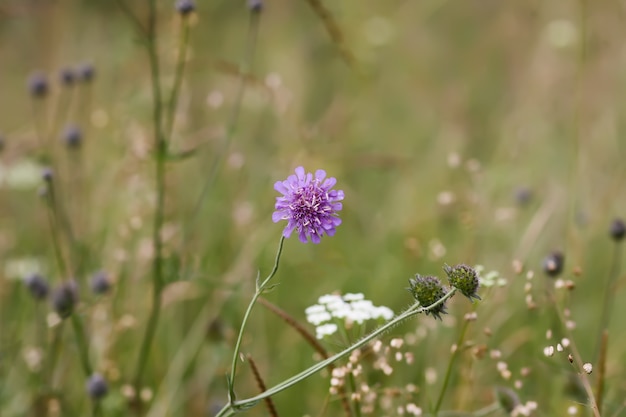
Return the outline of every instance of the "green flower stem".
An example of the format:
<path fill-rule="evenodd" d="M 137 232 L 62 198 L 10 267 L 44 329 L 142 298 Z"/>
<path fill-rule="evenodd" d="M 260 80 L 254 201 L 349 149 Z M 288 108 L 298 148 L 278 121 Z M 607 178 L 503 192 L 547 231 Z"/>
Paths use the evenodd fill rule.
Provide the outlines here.
<path fill-rule="evenodd" d="M 234 390 L 234 385 L 236 374 L 237 363 L 244 331 L 251 312 L 257 300 L 262 294 L 266 288 L 269 282 L 277 272 L 285 238 L 284 236 L 281 236 L 272 271 L 259 286 L 257 277 L 256 289 L 255 293 L 247 308 L 241 325 L 233 354 L 231 366 L 231 371 L 229 379 L 229 392 L 231 397 L 230 400 L 232 403 L 235 399 Z"/>
<path fill-rule="evenodd" d="M 464 323 L 459 335 L 458 339 L 456 343 L 456 348 L 453 352 L 449 360 L 445 375 L 443 384 L 437 401 L 433 413 L 434 417 L 437 417 L 443 401 L 443 399 L 449 383 L 452 371 L 453 365 L 458 354 L 465 337 L 467 330 L 469 326 L 469 320 L 464 320 Z"/>
<path fill-rule="evenodd" d="M 600 322 L 600 327 L 598 332 L 596 353 L 595 357 L 597 358 L 599 353 L 603 332 L 609 328 L 609 325 L 614 302 L 614 297 L 616 293 L 615 288 L 615 283 L 619 275 L 621 267 L 621 259 L 622 247 L 621 242 L 617 241 L 615 244 L 608 280 L 605 287 L 605 291 L 602 306 L 603 305 Z"/>
<path fill-rule="evenodd" d="M 137 368 L 134 381 L 136 392 L 140 392 L 146 367 L 161 311 L 161 294 L 164 287 L 163 266 L 163 253 L 162 228 L 164 220 L 165 186 L 165 168 L 167 144 L 162 131 L 163 117 L 162 93 L 159 81 L 159 65 L 156 44 L 156 0 L 148 0 L 149 13 L 146 40 L 146 49 L 148 54 L 151 76 L 153 99 L 153 122 L 155 154 L 155 180 L 156 204 L 153 225 L 153 246 L 154 250 L 152 274 L 153 285 L 152 292 L 152 305 L 145 333 L 141 344 Z"/>
<path fill-rule="evenodd" d="M 426 307 L 420 307 L 420 304 L 416 302 L 404 312 L 355 343 L 349 347 L 331 357 L 316 364 L 267 390 L 259 395 L 244 400 L 236 401 L 232 400 L 214 417 L 228 417 L 252 407 L 262 400 L 285 390 L 311 376 L 338 360 L 347 356 L 354 351 L 364 346 L 403 321 L 417 314 L 426 312 L 438 306 L 443 303 L 454 295 L 457 290 L 453 288 L 438 301 Z"/>

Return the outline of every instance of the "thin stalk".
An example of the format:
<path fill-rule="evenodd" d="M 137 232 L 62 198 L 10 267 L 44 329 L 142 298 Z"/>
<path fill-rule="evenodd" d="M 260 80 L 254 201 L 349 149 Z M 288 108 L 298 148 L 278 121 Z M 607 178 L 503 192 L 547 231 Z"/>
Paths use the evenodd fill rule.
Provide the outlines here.
<path fill-rule="evenodd" d="M 443 401 L 444 396 L 448 386 L 450 379 L 454 362 L 464 341 L 465 336 L 470 322 L 469 320 L 464 320 L 464 323 L 458 338 L 456 345 L 456 347 L 453 352 L 448 363 L 445 375 L 443 384 L 437 401 L 433 413 L 434 416 L 437 417 Z"/>
<path fill-rule="evenodd" d="M 355 395 L 352 399 L 355 415 L 357 417 L 361 417 L 361 406 L 360 404 L 361 400 L 359 396 Z M 357 389 L 354 376 L 352 372 L 348 372 L 348 379 L 350 387 L 351 392 L 356 394 L 357 390 Z"/>
<path fill-rule="evenodd" d="M 217 175 L 218 169 L 228 148 L 236 129 L 240 114 L 245 90 L 247 76 L 250 74 L 257 42 L 260 13 L 251 11 L 248 29 L 247 41 L 245 50 L 239 73 L 239 83 L 235 98 L 234 104 L 230 115 L 225 133 L 221 140 L 221 145 L 211 161 L 209 172 L 193 211 L 188 228 L 192 225 L 202 208 Z"/>
<path fill-rule="evenodd" d="M 250 364 L 255 380 L 259 388 L 262 392 L 266 390 L 266 386 L 264 380 L 263 380 L 254 360 L 250 355 L 246 355 L 247 359 Z M 270 417 L 279 417 L 275 406 L 271 398 L 265 398 L 264 401 L 268 410 Z"/>
<path fill-rule="evenodd" d="M 601 414 L 606 374 L 606 362 L 607 358 L 608 338 L 608 331 L 605 329 L 602 335 L 600 354 L 598 361 L 598 365 L 599 369 L 596 390 L 596 402 L 598 409 L 599 414 Z"/>
<path fill-rule="evenodd" d="M 236 401 L 231 400 L 215 417 L 227 417 L 252 407 L 262 400 L 285 390 L 311 376 L 338 360 L 347 356 L 354 351 L 361 348 L 371 341 L 378 337 L 403 321 L 413 316 L 430 310 L 438 306 L 443 303 L 455 294 L 456 289 L 452 288 L 446 295 L 436 302 L 426 307 L 420 307 L 420 304 L 416 302 L 404 312 L 347 348 L 327 359 L 322 361 L 291 377 L 258 395 L 244 400 Z"/>
<path fill-rule="evenodd" d="M 163 135 L 162 126 L 163 120 L 162 95 L 159 80 L 159 69 L 158 56 L 156 48 L 156 0 L 148 0 L 149 11 L 146 47 L 149 59 L 153 98 L 153 122 L 155 149 L 155 181 L 156 203 L 152 236 L 154 252 L 152 273 L 152 305 L 145 333 L 140 348 L 137 368 L 134 380 L 136 392 L 140 392 L 146 367 L 160 315 L 161 305 L 161 294 L 164 286 L 163 271 L 163 253 L 162 228 L 164 220 L 165 184 L 165 168 L 167 144 Z"/>
<path fill-rule="evenodd" d="M 88 347 L 87 340 L 82 322 L 78 316 L 74 312 L 71 316 L 71 321 L 74 332 L 76 336 L 76 340 L 78 347 L 79 354 L 84 373 L 88 378 L 92 373 L 92 369 L 89 360 Z"/>
<path fill-rule="evenodd" d="M 269 282 L 277 272 L 285 238 L 284 236 L 281 236 L 278 247 L 273 268 L 270 273 L 260 285 L 257 281 L 255 294 L 250 302 L 246 311 L 241 325 L 239 331 L 233 354 L 231 365 L 231 369 L 229 381 L 229 390 L 232 398 L 234 396 L 234 386 L 236 374 L 237 363 L 244 331 L 252 310 L 257 300 L 262 294 L 266 288 Z M 234 402 L 234 397 L 230 400 Z"/>
<path fill-rule="evenodd" d="M 586 373 L 583 369 L 583 362 L 578 350 L 571 331 L 568 327 L 565 318 L 554 297 L 553 293 L 549 293 L 548 295 L 551 302 L 554 307 L 560 322 L 561 326 L 567 337 L 571 342 L 570 347 L 573 358 L 582 384 L 588 397 L 589 404 L 592 410 L 594 417 L 601 417 L 592 388 Z"/>
<path fill-rule="evenodd" d="M 175 116 L 176 109 L 185 67 L 187 48 L 189 43 L 190 25 L 188 15 L 184 15 L 182 18 L 182 30 L 179 39 L 179 43 L 177 60 L 173 86 L 168 100 L 167 113 L 164 132 L 166 138 L 171 139 Z"/>
<path fill-rule="evenodd" d="M 622 246 L 620 242 L 616 242 L 614 246 L 613 256 L 610 269 L 608 280 L 605 286 L 604 299 L 603 297 L 602 309 L 599 332 L 597 338 L 598 347 L 596 349 L 596 357 L 598 356 L 602 341 L 603 333 L 608 330 L 616 292 L 615 289 L 615 284 L 618 277 L 621 265 L 621 260 Z"/>

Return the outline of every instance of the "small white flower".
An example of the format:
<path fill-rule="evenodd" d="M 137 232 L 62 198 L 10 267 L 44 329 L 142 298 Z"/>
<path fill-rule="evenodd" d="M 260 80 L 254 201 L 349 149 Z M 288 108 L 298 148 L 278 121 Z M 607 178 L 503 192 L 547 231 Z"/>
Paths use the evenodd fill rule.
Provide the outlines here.
<path fill-rule="evenodd" d="M 340 296 L 335 294 L 327 294 L 329 295 L 324 295 L 320 297 L 319 296 L 318 302 L 321 304 L 328 304 L 335 301 L 342 301 Z"/>
<path fill-rule="evenodd" d="M 587 363 L 583 364 L 583 369 L 587 374 L 591 374 L 593 369 L 593 367 L 591 363 Z"/>
<path fill-rule="evenodd" d="M 544 348 L 543 352 L 546 357 L 552 357 L 554 354 L 554 346 L 548 346 Z"/>
<path fill-rule="evenodd" d="M 317 339 L 321 339 L 325 337 L 333 334 L 338 330 L 338 326 L 332 323 L 328 323 L 323 325 L 316 327 L 316 335 Z"/>
<path fill-rule="evenodd" d="M 307 317 L 307 321 L 312 324 L 316 326 L 320 324 L 331 320 L 332 318 L 331 314 L 325 311 L 321 312 L 320 312 L 312 314 L 308 314 Z"/>
<path fill-rule="evenodd" d="M 343 296 L 343 299 L 348 302 L 355 301 L 363 300 L 364 299 L 364 295 L 361 293 L 348 293 Z"/>

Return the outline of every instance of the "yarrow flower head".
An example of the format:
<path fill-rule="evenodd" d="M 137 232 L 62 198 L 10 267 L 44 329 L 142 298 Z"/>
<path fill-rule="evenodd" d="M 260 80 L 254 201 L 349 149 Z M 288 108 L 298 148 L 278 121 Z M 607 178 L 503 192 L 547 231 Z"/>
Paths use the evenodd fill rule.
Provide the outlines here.
<path fill-rule="evenodd" d="M 413 296 L 423 307 L 427 307 L 437 302 L 446 295 L 446 291 L 439 279 L 433 276 L 423 276 L 416 274 L 415 278 L 409 280 L 410 287 L 408 289 Z M 437 319 L 441 320 L 441 314 L 446 314 L 445 302 L 444 302 L 426 311 L 426 315 L 431 314 Z"/>
<path fill-rule="evenodd" d="M 314 243 L 320 243 L 322 234 L 330 236 L 335 235 L 336 227 L 341 224 L 341 220 L 338 216 L 338 211 L 342 210 L 343 191 L 330 189 L 337 183 L 334 177 L 326 178 L 325 170 L 317 170 L 314 176 L 310 173 L 305 173 L 304 167 L 297 167 L 294 175 L 290 175 L 287 180 L 275 182 L 274 189 L 284 195 L 276 198 L 275 211 L 272 216 L 274 223 L 286 219 L 288 223 L 283 232 L 283 236 L 288 238 L 295 229 L 298 233 L 299 240 L 305 243 L 310 239 Z"/>
<path fill-rule="evenodd" d="M 444 266 L 444 270 L 448 277 L 450 284 L 451 285 L 459 290 L 462 294 L 470 299 L 470 301 L 474 298 L 480 301 L 480 298 L 477 293 L 480 284 L 477 272 L 471 267 L 464 264 L 460 264 L 453 267 L 448 266 Z"/>

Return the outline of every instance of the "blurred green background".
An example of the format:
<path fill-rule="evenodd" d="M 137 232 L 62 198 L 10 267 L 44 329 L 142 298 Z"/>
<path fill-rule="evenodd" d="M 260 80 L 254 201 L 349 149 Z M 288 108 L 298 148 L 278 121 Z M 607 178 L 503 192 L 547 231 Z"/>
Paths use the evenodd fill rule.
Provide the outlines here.
<path fill-rule="evenodd" d="M 283 224 L 273 224 L 274 182 L 288 177 L 296 166 L 326 170 L 346 196 L 337 235 L 314 245 L 287 239 L 275 289 L 266 297 L 304 324 L 304 309 L 328 292 L 363 292 L 368 299 L 399 312 L 411 303 L 406 281 L 416 273 L 443 276 L 442 264 L 482 264 L 509 279 L 505 287 L 492 289 L 476 307 L 479 319 L 468 328 L 470 345 L 457 360 L 443 409 L 473 411 L 492 403 L 494 385 L 515 388 L 521 400 L 538 402 L 537 416 L 563 415 L 572 404 L 585 413 L 565 387 L 573 370 L 563 355 L 545 358 L 546 330 L 563 335 L 546 300 L 541 261 L 554 248 L 565 252 L 564 278 L 576 282 L 576 290 L 558 297 L 576 323 L 575 340 L 585 362 L 594 362 L 604 290 L 615 251 L 607 232 L 612 219 L 625 215 L 626 52 L 623 47 L 625 2 L 445 0 L 367 2 L 348 0 L 325 2 L 345 42 L 335 43 L 308 1 L 271 0 L 261 13 L 253 60 L 235 130 L 225 153 L 221 151 L 241 79 L 237 70 L 249 45 L 250 14 L 244 1 L 199 1 L 193 17 L 189 53 L 171 140 L 173 150 L 195 150 L 193 157 L 168 164 L 164 238 L 169 284 L 164 293 L 162 315 L 149 363 L 144 396 L 152 416 L 204 416 L 226 401 L 225 378 L 237 329 L 254 288 L 255 275 L 269 273 Z M 105 415 L 128 416 L 128 393 L 150 305 L 151 230 L 154 202 L 151 113 L 152 99 L 147 56 L 130 21 L 112 1 L 1 0 L 0 5 L 0 132 L 4 137 L 0 173 L 0 416 L 32 415 L 40 366 L 32 364 L 32 355 L 46 357 L 50 307 L 32 300 L 21 280 L 33 268 L 42 270 L 52 285 L 60 282 L 44 203 L 39 196 L 37 123 L 48 126 L 46 140 L 55 157 L 63 200 L 84 250 L 79 282 L 81 301 L 78 312 L 85 319 L 92 363 L 109 381 L 110 393 L 103 403 Z M 435 400 L 464 314 L 473 307 L 456 296 L 442 324 L 424 316 L 398 327 L 388 336 L 426 335 L 410 348 L 417 360 L 387 376 L 372 371 L 370 384 L 384 386 L 418 385 L 418 393 L 393 399 L 397 402 L 414 402 L 426 411 Z M 244 340 L 243 352 L 252 354 L 270 387 L 314 362 L 312 349 L 280 319 L 258 305 Z M 66 328 L 52 383 L 56 393 L 45 405 L 48 415 L 83 416 L 89 405 L 70 327 Z M 328 394 L 328 375 L 315 376 L 274 398 L 282 416 L 341 415 L 339 402 Z M 618 285 L 609 339 L 606 408 L 618 414 L 625 391 L 626 338 L 618 319 L 625 314 L 622 286 Z M 158 45 L 163 89 L 171 88 L 181 22 L 172 1 L 158 0 Z M 60 69 L 90 62 L 97 72 L 92 84 L 65 89 L 58 84 Z M 38 69 L 48 75 L 52 87 L 47 100 L 34 102 L 27 92 L 28 76 Z M 102 268 L 114 280 L 113 292 L 100 298 L 89 294 L 88 276 Z M 85 142 L 79 153 L 65 151 L 59 137 L 68 122 L 81 126 Z M 241 365 L 237 391 L 243 399 L 258 392 L 247 364 Z M 198 215 L 192 214 L 216 156 L 220 156 L 215 181 Z M 471 353 L 479 345 L 502 351 L 499 360 Z M 148 14 L 145 2 L 128 2 L 140 20 Z M 495 365 L 504 360 L 514 376 L 506 381 Z M 330 351 L 338 351 L 346 341 L 326 341 Z M 526 293 L 533 295 L 537 309 L 527 309 Z M 268 415 L 261 404 L 247 414 Z M 526 267 L 520 275 L 513 270 L 515 259 Z M 439 377 L 431 384 L 424 375 L 434 370 Z M 372 415 L 398 415 L 393 407 Z M 355 58 L 351 65 L 341 53 L 342 48 Z"/>

